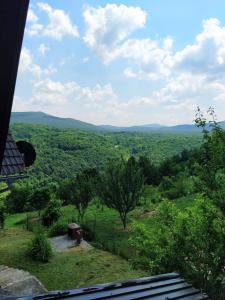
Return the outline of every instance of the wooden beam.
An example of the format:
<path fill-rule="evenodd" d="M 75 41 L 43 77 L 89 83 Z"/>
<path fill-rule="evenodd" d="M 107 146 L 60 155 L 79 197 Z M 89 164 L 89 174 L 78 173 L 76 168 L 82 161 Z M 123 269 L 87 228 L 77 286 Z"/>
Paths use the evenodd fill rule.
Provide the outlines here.
<path fill-rule="evenodd" d="M 29 0 L 0 0 L 0 168 L 1 170 L 2 163 L 9 126 L 10 119 L 16 83 L 19 61 L 23 39 L 24 32 L 28 8 L 29 4 Z"/>

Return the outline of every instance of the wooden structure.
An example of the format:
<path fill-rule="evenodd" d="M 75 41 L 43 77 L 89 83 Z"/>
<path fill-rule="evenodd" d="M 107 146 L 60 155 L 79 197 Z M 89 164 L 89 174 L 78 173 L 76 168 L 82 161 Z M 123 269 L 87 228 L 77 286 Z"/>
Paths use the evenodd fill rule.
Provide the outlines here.
<path fill-rule="evenodd" d="M 68 235 L 72 240 L 76 240 L 78 244 L 80 243 L 83 238 L 83 231 L 78 224 L 74 223 L 72 223 L 68 225 Z"/>

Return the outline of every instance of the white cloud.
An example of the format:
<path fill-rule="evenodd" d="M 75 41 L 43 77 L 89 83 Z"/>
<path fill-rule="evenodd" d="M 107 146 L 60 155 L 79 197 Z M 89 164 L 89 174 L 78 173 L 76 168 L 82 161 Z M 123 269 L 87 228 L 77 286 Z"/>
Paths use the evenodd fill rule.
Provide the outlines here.
<path fill-rule="evenodd" d="M 46 53 L 50 50 L 50 48 L 46 46 L 46 45 L 42 43 L 42 45 L 41 43 L 38 49 L 39 54 L 43 57 L 44 57 Z"/>
<path fill-rule="evenodd" d="M 88 105 L 92 103 L 93 105 L 97 105 L 108 97 L 112 97 L 113 93 L 111 85 L 102 86 L 98 84 L 92 88 L 88 87 L 83 87 L 78 84 L 74 81 L 63 83 L 59 81 L 54 81 L 48 78 L 47 79 L 34 82 L 32 94 L 33 94 L 32 99 L 32 103 L 40 105 L 44 105 L 48 106 L 54 104 L 63 104 L 68 103 L 71 101 L 80 101 L 84 105 Z"/>
<path fill-rule="evenodd" d="M 225 87 L 223 84 L 214 82 L 207 82 L 207 79 L 201 75 L 192 75 L 188 73 L 179 76 L 175 78 L 171 78 L 163 87 L 155 90 L 144 96 L 134 96 L 127 100 L 121 99 L 115 92 L 110 84 L 102 85 L 98 84 L 92 87 L 88 86 L 82 86 L 75 81 L 65 82 L 55 81 L 49 78 L 33 81 L 32 93 L 30 97 L 22 101 L 22 97 L 16 99 L 14 109 L 20 110 L 28 110 L 41 111 L 61 116 L 70 117 L 98 124 L 130 125 L 156 123 L 166 124 L 189 123 L 193 121 L 194 115 L 197 105 L 206 108 L 210 105 L 220 104 L 225 109 L 224 97 L 225 93 Z M 219 114 L 220 119 L 225 117 Z"/>
<path fill-rule="evenodd" d="M 32 36 L 36 36 L 42 34 L 43 28 L 44 30 L 44 25 L 43 25 L 39 23 L 33 23 L 30 27 L 26 28 L 26 33 L 27 31 L 28 35 Z"/>
<path fill-rule="evenodd" d="M 36 77 L 40 77 L 42 73 L 41 67 L 38 65 L 33 63 L 33 59 L 31 54 L 29 50 L 25 47 L 22 50 L 20 60 L 19 71 L 22 73 L 28 72 L 32 73 L 32 75 Z"/>
<path fill-rule="evenodd" d="M 119 58 L 124 60 L 124 76 L 128 78 L 124 88 L 129 88 L 130 80 L 138 79 L 143 80 L 159 80 L 156 84 L 146 83 L 145 90 L 141 95 L 134 95 L 128 100 L 122 99 L 114 91 L 111 84 L 90 86 L 83 86 L 73 81 L 64 83 L 47 78 L 40 80 L 40 75 L 48 76 L 55 71 L 50 65 L 47 69 L 42 69 L 39 65 L 35 64 L 32 56 L 28 49 L 23 50 L 20 68 L 21 72 L 30 72 L 36 79 L 33 83 L 31 98 L 27 99 L 27 109 L 39 110 L 58 115 L 68 116 L 90 122 L 101 124 L 127 125 L 157 123 L 167 124 L 188 123 L 192 122 L 197 104 L 206 109 L 211 105 L 219 108 L 218 115 L 220 119 L 225 119 L 225 85 L 224 81 L 225 67 L 225 29 L 217 19 L 210 19 L 203 22 L 203 29 L 197 36 L 193 44 L 187 45 L 176 53 L 173 49 L 173 39 L 168 37 L 156 40 L 145 38 L 140 39 L 130 37 L 133 31 L 144 26 L 146 22 L 146 13 L 139 8 L 122 5 L 109 4 L 104 7 L 92 8 L 87 6 L 84 10 L 84 15 L 86 27 L 85 42 L 102 60 L 106 65 Z M 25 102 L 22 97 L 15 101 L 23 107 Z M 61 66 L 68 62 L 73 58 L 68 58 L 62 61 Z M 83 63 L 87 62 L 89 58 L 84 56 Z M 42 9 L 49 10 L 48 5 Z M 44 32 L 42 27 L 39 32 Z"/>
<path fill-rule="evenodd" d="M 84 38 L 85 43 L 101 58 L 102 58 L 105 63 L 109 63 L 119 55 L 118 49 L 123 41 L 132 33 L 136 30 L 144 27 L 146 22 L 146 12 L 138 7 L 129 7 L 125 5 L 108 4 L 104 7 L 95 8 L 88 6 L 84 9 L 83 15 L 85 22 L 86 28 L 86 32 Z"/>
<path fill-rule="evenodd" d="M 64 84 L 58 81 L 54 81 L 48 78 L 47 79 L 34 82 L 32 93 L 31 103 L 35 105 L 48 107 L 49 106 L 66 104 L 67 102 L 68 97 L 72 95 L 79 88 L 76 83 L 72 82 L 71 82 Z"/>
<path fill-rule="evenodd" d="M 120 50 L 120 56 L 128 59 L 135 63 L 135 67 L 136 71 L 130 67 L 128 74 L 125 70 L 125 76 L 133 75 L 131 77 L 147 78 L 154 80 L 170 75 L 171 69 L 173 65 L 172 55 L 171 48 L 173 40 L 166 38 L 163 42 L 162 46 L 159 45 L 159 42 L 148 39 L 130 39 L 125 42 L 122 46 Z"/>
<path fill-rule="evenodd" d="M 175 67 L 180 71 L 190 72 L 196 74 L 204 74 L 210 78 L 214 78 L 224 77 L 225 67 L 225 27 L 221 27 L 219 20 L 211 18 L 203 22 L 203 30 L 196 38 L 196 43 L 191 45 L 187 45 L 184 49 L 176 53 L 174 57 L 175 63 Z"/>
<path fill-rule="evenodd" d="M 82 60 L 82 61 L 84 64 L 88 62 L 90 59 L 89 57 L 84 57 Z"/>
<path fill-rule="evenodd" d="M 32 20 L 33 24 L 29 27 L 27 29 L 27 33 L 31 36 L 41 35 L 42 36 L 46 36 L 60 41 L 64 37 L 66 36 L 79 37 L 79 32 L 77 26 L 73 23 L 68 14 L 66 14 L 64 10 L 52 8 L 49 4 L 43 2 L 39 2 L 37 5 L 41 11 L 47 14 L 48 18 L 48 24 L 44 25 L 39 22 L 37 16 L 35 19 L 35 15 L 30 12 L 30 20 Z"/>
<path fill-rule="evenodd" d="M 128 121 L 129 113 L 124 114 L 124 109 L 120 109 L 120 102 L 117 96 L 114 92 L 110 84 L 102 85 L 98 84 L 92 87 L 80 85 L 74 81 L 64 83 L 59 81 L 55 81 L 49 78 L 41 80 L 36 80 L 32 82 L 32 90 L 30 96 L 23 99 L 22 97 L 16 96 L 14 102 L 13 111 L 43 111 L 55 115 L 67 117 L 71 117 L 85 121 L 96 123 L 110 123 L 119 118 Z"/>
<path fill-rule="evenodd" d="M 42 76 L 49 76 L 53 74 L 57 71 L 54 67 L 50 65 L 46 68 L 42 68 L 37 64 L 34 63 L 32 54 L 31 54 L 30 50 L 25 47 L 22 48 L 20 60 L 19 69 L 20 74 L 27 73 L 31 73 L 34 77 L 39 78 Z"/>
<path fill-rule="evenodd" d="M 124 73 L 125 77 L 129 78 L 133 78 L 137 77 L 137 74 L 130 68 L 126 68 L 123 73 Z"/>
<path fill-rule="evenodd" d="M 128 65 L 124 71 L 124 75 L 129 78 L 134 77 L 141 79 L 157 80 L 167 79 L 173 76 L 178 76 L 182 73 L 204 74 L 211 79 L 224 77 L 225 71 L 225 27 L 222 27 L 218 19 L 213 18 L 203 21 L 203 29 L 201 33 L 197 35 L 195 43 L 187 46 L 177 52 L 173 52 L 173 39 L 168 37 L 161 40 L 154 40 L 149 38 L 139 39 L 133 39 L 129 38 L 130 34 L 137 29 L 144 27 L 146 22 L 146 14 L 140 7 L 128 7 L 124 5 L 108 4 L 104 7 L 95 8 L 91 7 L 86 7 L 83 14 L 86 26 L 86 33 L 84 39 L 86 43 L 95 54 L 101 58 L 103 62 L 107 64 L 118 58 L 124 58 Z"/>
<path fill-rule="evenodd" d="M 38 3 L 39 8 L 47 14 L 49 19 L 49 23 L 48 25 L 44 27 L 42 34 L 45 36 L 51 37 L 55 39 L 60 40 L 65 36 L 69 35 L 67 36 L 79 37 L 79 33 L 76 25 L 73 24 L 69 16 L 62 10 L 58 9 L 54 9 L 49 5 L 46 3 L 42 2 Z"/>
<path fill-rule="evenodd" d="M 124 75 L 128 77 L 132 77 L 145 78 L 155 80 L 169 75 L 172 64 L 172 58 L 171 53 L 173 42 L 172 38 L 166 38 L 160 42 L 148 38 L 144 39 L 130 39 L 129 36 L 136 30 L 144 27 L 146 23 L 147 13 L 138 7 L 129 7 L 124 5 L 108 4 L 104 7 L 93 8 L 89 6 L 85 8 L 83 13 L 86 26 L 86 32 L 84 37 L 84 41 L 96 55 L 100 57 L 105 64 L 108 64 L 118 58 L 123 58 L 128 60 L 135 68 L 129 67 L 124 70 Z"/>
<path fill-rule="evenodd" d="M 28 12 L 27 21 L 33 23 L 38 21 L 38 17 L 37 17 L 32 9 L 29 9 Z"/>

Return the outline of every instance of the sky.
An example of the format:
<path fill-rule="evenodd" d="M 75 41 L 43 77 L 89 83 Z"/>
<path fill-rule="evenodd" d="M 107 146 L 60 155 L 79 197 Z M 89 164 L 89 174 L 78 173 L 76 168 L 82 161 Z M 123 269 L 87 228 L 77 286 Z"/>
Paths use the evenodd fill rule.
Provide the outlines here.
<path fill-rule="evenodd" d="M 225 0 L 219 0 L 126 0 L 122 1 L 66 0 L 31 0 L 19 68 L 13 111 L 41 111 L 60 117 L 68 117 L 95 124 L 108 124 L 120 126 L 141 125 L 155 123 L 169 125 L 188 123 L 193 122 L 197 105 L 205 111 L 212 105 L 215 109 L 219 120 L 225 120 Z"/>

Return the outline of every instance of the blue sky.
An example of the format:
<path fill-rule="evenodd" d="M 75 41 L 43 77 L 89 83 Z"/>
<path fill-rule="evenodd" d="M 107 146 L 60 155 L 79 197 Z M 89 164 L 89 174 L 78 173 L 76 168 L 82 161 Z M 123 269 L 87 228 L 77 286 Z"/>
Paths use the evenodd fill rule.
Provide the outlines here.
<path fill-rule="evenodd" d="M 216 0 L 181 1 L 175 0 L 101 1 L 55 0 L 41 1 L 33 0 L 30 5 L 20 65 L 13 111 L 43 111 L 57 116 L 70 117 L 96 124 L 131 125 L 157 123 L 166 124 L 191 123 L 194 118 L 195 110 L 198 105 L 206 110 L 210 106 L 214 106 L 219 119 L 225 119 L 225 2 Z"/>

